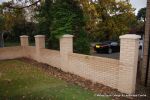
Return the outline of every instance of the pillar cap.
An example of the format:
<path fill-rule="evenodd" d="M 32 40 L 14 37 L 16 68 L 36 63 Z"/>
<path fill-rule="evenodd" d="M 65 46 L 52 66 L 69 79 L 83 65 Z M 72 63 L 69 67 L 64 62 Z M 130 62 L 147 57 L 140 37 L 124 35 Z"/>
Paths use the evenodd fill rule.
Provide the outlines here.
<path fill-rule="evenodd" d="M 140 39 L 142 37 L 140 35 L 132 34 L 125 34 L 127 35 L 123 35 L 118 38 L 122 39 Z"/>
<path fill-rule="evenodd" d="M 73 35 L 67 34 L 66 34 L 61 37 L 65 38 L 73 38 Z"/>
<path fill-rule="evenodd" d="M 36 38 L 45 38 L 45 35 L 35 35 L 37 36 L 33 36 Z"/>
<path fill-rule="evenodd" d="M 26 35 L 23 35 L 19 37 L 23 38 L 28 38 L 30 36 Z"/>

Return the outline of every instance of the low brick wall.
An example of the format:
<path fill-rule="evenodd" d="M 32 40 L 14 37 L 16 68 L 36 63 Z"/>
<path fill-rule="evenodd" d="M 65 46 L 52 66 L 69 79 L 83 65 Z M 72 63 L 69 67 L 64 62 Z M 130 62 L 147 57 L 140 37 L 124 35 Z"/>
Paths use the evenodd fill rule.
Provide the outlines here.
<path fill-rule="evenodd" d="M 61 68 L 61 59 L 60 52 L 55 50 L 43 49 L 40 50 L 40 55 L 41 59 L 40 62 L 45 63 L 58 68 Z"/>
<path fill-rule="evenodd" d="M 24 48 L 23 53 L 23 57 L 28 57 L 26 58 L 34 59 L 35 61 L 36 57 L 36 50 L 34 46 L 27 46 L 25 47 Z"/>
<path fill-rule="evenodd" d="M 26 46 L 25 48 L 24 46 L 23 55 L 22 57 L 26 57 L 31 59 L 36 60 L 40 62 L 48 64 L 55 67 L 61 68 L 61 64 L 60 59 L 61 61 L 60 52 L 59 51 L 47 49 L 39 49 L 39 52 L 37 53 L 36 47 L 32 46 Z M 1 54 L 0 56 L 1 58 Z"/>
<path fill-rule="evenodd" d="M 96 82 L 101 83 L 114 88 L 117 88 L 119 68 L 119 60 L 112 59 L 108 58 L 101 57 L 97 57 L 85 55 L 73 53 L 71 54 L 69 54 L 69 64 L 68 68 L 70 72 L 78 75 L 87 79 L 89 79 L 93 81 L 94 82 Z"/>
<path fill-rule="evenodd" d="M 15 47 L 10 47 L 0 48 L 0 60 L 11 59 L 13 59 L 23 57 L 23 47 L 17 46 Z"/>
<path fill-rule="evenodd" d="M 37 35 L 36 37 L 35 35 L 35 42 L 36 46 L 29 46 L 28 40 L 28 36 L 21 36 L 21 46 L 19 47 L 14 47 L 0 48 L 0 60 L 8 59 L 12 59 L 16 58 L 25 57 L 36 60 L 36 61 L 48 64 L 49 65 L 56 67 L 63 70 L 63 71 L 72 73 L 73 74 L 83 77 L 83 78 L 91 80 L 91 81 L 100 83 L 117 89 L 121 92 L 129 94 L 133 94 L 135 92 L 136 80 L 137 67 L 138 57 L 138 51 L 139 39 L 140 37 L 136 35 L 125 35 L 120 37 L 121 41 L 121 46 L 120 59 L 118 60 L 112 59 L 110 58 L 98 57 L 86 55 L 81 54 L 73 53 L 73 36 L 71 35 L 64 35 L 60 40 L 60 51 L 45 49 L 45 36 L 41 35 Z"/>
<path fill-rule="evenodd" d="M 94 82 L 98 82 L 114 88 L 117 88 L 117 84 L 119 67 L 119 60 L 111 59 L 112 58 L 97 57 L 86 55 L 79 54 L 73 53 L 69 53 L 68 56 L 69 59 L 68 60 L 69 66 L 67 66 L 67 71 L 93 81 Z M 40 54 L 37 54 L 36 47 L 30 46 L 23 47 L 19 46 L 21 47 L 13 47 L 1 48 L 0 51 L 0 60 L 9 59 L 11 59 L 25 57 L 36 60 L 40 62 L 45 63 L 50 65 L 61 69 L 65 71 L 66 69 L 63 67 L 62 66 L 61 59 L 63 59 L 61 56 L 59 51 L 47 49 L 40 49 L 38 53 Z"/>

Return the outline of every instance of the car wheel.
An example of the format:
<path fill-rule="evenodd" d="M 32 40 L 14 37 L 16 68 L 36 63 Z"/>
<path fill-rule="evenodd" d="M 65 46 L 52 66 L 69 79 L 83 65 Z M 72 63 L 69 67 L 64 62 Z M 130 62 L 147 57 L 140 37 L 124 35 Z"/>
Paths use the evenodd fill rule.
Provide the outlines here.
<path fill-rule="evenodd" d="M 109 55 L 110 54 L 112 53 L 112 49 L 110 47 L 108 50 Z"/>

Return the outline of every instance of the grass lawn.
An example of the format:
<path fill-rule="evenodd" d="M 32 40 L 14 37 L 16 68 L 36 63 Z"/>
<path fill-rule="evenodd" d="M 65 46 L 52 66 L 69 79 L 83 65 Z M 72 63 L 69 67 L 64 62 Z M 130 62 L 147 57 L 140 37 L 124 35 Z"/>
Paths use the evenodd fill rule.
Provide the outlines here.
<path fill-rule="evenodd" d="M 0 100 L 44 100 L 111 100 L 110 98 L 102 97 L 97 97 L 92 91 L 86 90 L 76 85 L 71 84 L 64 81 L 56 78 L 53 76 L 48 75 L 48 73 L 41 69 L 33 65 L 31 65 L 19 60 L 8 60 L 6 61 L 0 61 Z"/>

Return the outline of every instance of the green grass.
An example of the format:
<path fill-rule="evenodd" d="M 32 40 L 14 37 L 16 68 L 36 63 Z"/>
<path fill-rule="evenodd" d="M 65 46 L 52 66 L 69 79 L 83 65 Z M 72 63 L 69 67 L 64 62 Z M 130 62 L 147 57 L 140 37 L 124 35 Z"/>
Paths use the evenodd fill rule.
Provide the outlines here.
<path fill-rule="evenodd" d="M 31 65 L 19 60 L 8 60 L 6 61 L 0 61 L 0 100 L 23 100 L 21 99 L 28 100 L 111 100 L 110 98 L 102 97 L 97 97 L 92 91 L 86 90 L 76 85 L 70 84 L 64 81 L 49 75 L 41 69 L 36 67 L 36 66 Z"/>

